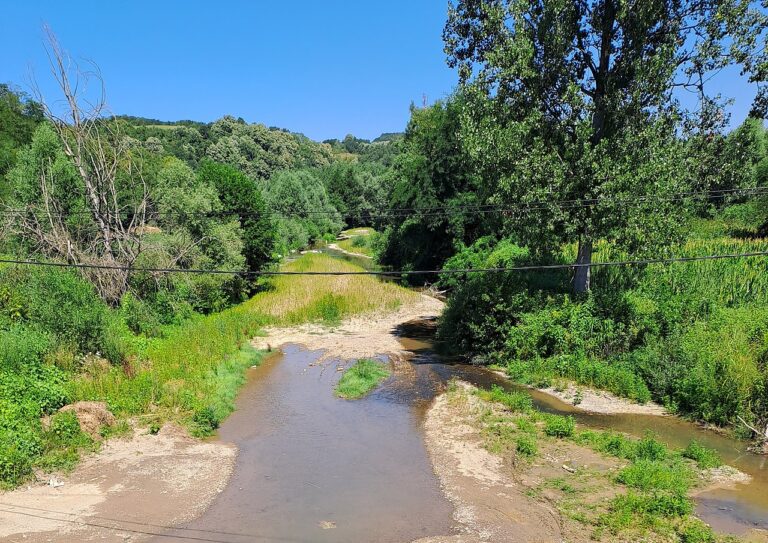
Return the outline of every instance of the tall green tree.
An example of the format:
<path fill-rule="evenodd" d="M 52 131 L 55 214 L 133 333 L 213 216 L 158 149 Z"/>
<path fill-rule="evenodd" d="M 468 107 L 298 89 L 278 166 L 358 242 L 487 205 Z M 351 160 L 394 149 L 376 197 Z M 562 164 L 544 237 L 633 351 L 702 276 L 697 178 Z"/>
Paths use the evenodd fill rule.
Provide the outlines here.
<path fill-rule="evenodd" d="M 460 124 L 464 101 L 458 96 L 425 108 L 412 108 L 410 120 L 401 147 L 401 153 L 396 157 L 392 169 L 393 182 L 389 199 L 390 213 L 385 222 L 387 228 L 384 247 L 380 259 L 382 263 L 400 269 L 408 270 L 440 267 L 462 244 L 474 241 L 485 218 L 464 211 L 464 206 L 474 206 L 483 201 L 483 191 L 469 155 L 461 141 Z M 425 278 L 412 276 L 411 281 Z"/>
<path fill-rule="evenodd" d="M 486 179 L 495 178 L 498 203 L 542 202 L 540 214 L 531 213 L 509 224 L 531 245 L 545 250 L 555 242 L 578 242 L 574 288 L 577 293 L 589 291 L 593 247 L 596 240 L 608 238 L 639 251 L 664 245 L 674 238 L 674 230 L 665 223 L 680 213 L 663 199 L 680 189 L 685 172 L 676 165 L 682 162 L 674 144 L 683 114 L 674 93 L 682 87 L 699 94 L 701 104 L 710 99 L 704 86 L 710 74 L 726 66 L 741 63 L 760 79 L 754 60 L 765 31 L 765 16 L 754 2 L 743 0 L 536 0 L 460 0 L 450 5 L 444 36 L 449 65 L 458 69 L 462 85 L 477 104 L 466 113 L 468 145 L 483 166 Z M 588 200 L 587 205 L 566 207 L 547 204 L 559 200 Z M 634 201 L 632 207 L 614 202 L 627 199 Z M 647 197 L 653 204 L 633 205 Z"/>
<path fill-rule="evenodd" d="M 217 192 L 224 213 L 239 221 L 241 227 L 244 246 L 243 251 L 248 271 L 260 271 L 274 260 L 275 228 L 272 215 L 256 183 L 236 168 L 204 159 L 198 171 L 198 179 L 202 184 L 214 187 Z"/>

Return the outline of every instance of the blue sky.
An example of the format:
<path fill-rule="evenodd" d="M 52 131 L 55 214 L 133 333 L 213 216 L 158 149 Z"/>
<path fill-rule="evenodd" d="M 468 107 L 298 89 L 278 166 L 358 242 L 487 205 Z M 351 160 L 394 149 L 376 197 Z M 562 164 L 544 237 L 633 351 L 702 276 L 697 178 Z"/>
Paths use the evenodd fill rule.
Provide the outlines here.
<path fill-rule="evenodd" d="M 448 0 L 328 0 L 238 1 L 162 0 L 148 1 L 46 0 L 7 3 L 0 21 L 0 82 L 12 82 L 28 90 L 30 68 L 34 71 L 44 93 L 53 94 L 42 44 L 42 24 L 49 23 L 64 47 L 76 57 L 90 58 L 100 66 L 107 86 L 109 104 L 114 112 L 167 120 L 190 119 L 209 122 L 228 113 L 255 122 L 287 128 L 319 140 L 351 134 L 372 139 L 383 132 L 401 131 L 408 120 L 410 102 L 421 103 L 425 94 L 430 102 L 449 94 L 456 84 L 456 74 L 446 66 L 441 37 Z M 723 93 L 736 98 L 732 121 L 739 123 L 748 111 L 754 90 L 738 77 L 738 70 L 721 75 L 716 82 Z"/>

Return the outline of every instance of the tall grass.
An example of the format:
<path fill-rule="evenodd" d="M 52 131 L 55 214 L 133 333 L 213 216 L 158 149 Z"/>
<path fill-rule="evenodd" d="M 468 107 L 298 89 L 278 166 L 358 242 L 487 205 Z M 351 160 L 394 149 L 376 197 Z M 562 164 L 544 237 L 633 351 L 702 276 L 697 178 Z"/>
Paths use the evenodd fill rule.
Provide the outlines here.
<path fill-rule="evenodd" d="M 164 338 L 151 340 L 146 346 L 134 353 L 133 362 L 125 367 L 112 367 L 104 371 L 80 376 L 69 383 L 70 397 L 76 399 L 105 400 L 117 415 L 149 415 L 158 419 L 178 419 L 186 422 L 201 433 L 210 430 L 232 410 L 236 391 L 244 378 L 244 370 L 260 361 L 262 355 L 248 347 L 248 342 L 266 325 L 289 325 L 315 321 L 332 324 L 352 315 L 396 308 L 405 303 L 415 301 L 419 295 L 393 284 L 383 283 L 370 276 L 278 276 L 269 284 L 269 289 L 256 295 L 249 301 L 220 313 L 194 319 L 174 329 Z M 323 255 L 308 254 L 282 266 L 284 271 L 362 271 L 357 266 Z"/>

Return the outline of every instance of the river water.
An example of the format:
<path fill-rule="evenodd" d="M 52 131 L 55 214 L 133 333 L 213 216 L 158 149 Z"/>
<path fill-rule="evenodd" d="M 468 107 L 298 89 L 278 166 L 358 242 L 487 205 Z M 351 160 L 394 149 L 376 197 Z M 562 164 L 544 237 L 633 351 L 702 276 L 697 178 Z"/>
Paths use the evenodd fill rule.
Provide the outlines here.
<path fill-rule="evenodd" d="M 638 436 L 650 431 L 670 445 L 683 448 L 693 439 L 719 451 L 725 462 L 753 476 L 753 482 L 735 489 L 711 491 L 697 497 L 697 514 L 719 531 L 741 534 L 752 528 L 768 528 L 768 458 L 746 453 L 744 444 L 673 417 L 589 414 L 540 392 L 517 386 L 489 370 L 443 359 L 434 352 L 430 335 L 435 326 L 427 322 L 400 328 L 400 343 L 413 354 L 409 361 L 393 364 L 394 374 L 367 397 L 352 402 L 334 397 L 333 390 L 343 364 L 335 361 L 318 363 L 319 353 L 289 345 L 249 371 L 248 380 L 237 399 L 237 409 L 221 426 L 217 439 L 237 444 L 240 451 L 230 483 L 201 517 L 165 535 L 157 541 L 212 541 L 234 543 L 257 541 L 316 542 L 402 542 L 433 535 L 450 534 L 454 528 L 451 505 L 441 493 L 423 442 L 423 419 L 431 401 L 454 376 L 481 387 L 498 386 L 530 392 L 538 408 L 550 412 L 574 415 L 581 424 L 592 428 L 611 429 Z"/>

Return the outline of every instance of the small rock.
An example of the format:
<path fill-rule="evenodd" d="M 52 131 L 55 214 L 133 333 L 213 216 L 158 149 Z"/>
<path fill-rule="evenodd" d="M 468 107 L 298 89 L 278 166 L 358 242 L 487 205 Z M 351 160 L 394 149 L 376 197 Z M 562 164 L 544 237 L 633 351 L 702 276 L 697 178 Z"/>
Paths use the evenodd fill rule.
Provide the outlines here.
<path fill-rule="evenodd" d="M 331 529 L 335 529 L 336 527 L 336 523 L 331 521 L 321 521 L 319 524 L 320 528 L 325 529 L 323 530 Z"/>
<path fill-rule="evenodd" d="M 64 482 L 63 482 L 59 480 L 54 477 L 50 478 L 47 484 L 52 487 L 56 488 L 64 486 Z"/>

